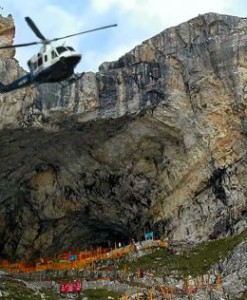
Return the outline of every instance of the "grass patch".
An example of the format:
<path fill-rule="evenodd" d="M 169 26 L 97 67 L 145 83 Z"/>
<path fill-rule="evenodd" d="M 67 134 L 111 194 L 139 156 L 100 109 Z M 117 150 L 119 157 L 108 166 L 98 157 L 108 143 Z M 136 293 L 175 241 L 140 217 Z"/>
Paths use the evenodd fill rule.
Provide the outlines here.
<path fill-rule="evenodd" d="M 41 291 L 44 295 L 45 293 L 46 300 L 57 300 L 58 298 L 58 296 L 53 290 L 49 289 L 42 289 Z"/>
<path fill-rule="evenodd" d="M 57 300 L 58 296 L 52 291 L 47 289 L 40 290 L 40 292 L 36 294 L 36 291 L 32 289 L 27 287 L 24 282 L 8 279 L 1 279 L 0 284 L 0 289 L 3 295 L 0 300 L 53 300 Z M 41 297 L 41 293 L 42 293 L 44 297 Z"/>
<path fill-rule="evenodd" d="M 31 290 L 26 287 L 19 284 L 15 282 L 4 282 L 4 283 L 0 285 L 2 291 L 4 295 L 1 299 L 8 300 L 28 300 L 26 299 L 35 300 L 39 300 L 42 298 L 38 295 L 34 295 L 34 291 Z"/>
<path fill-rule="evenodd" d="M 120 296 L 121 298 L 121 294 L 116 292 L 107 290 L 108 289 L 95 289 L 97 290 L 92 289 L 88 289 L 83 291 L 84 296 L 88 297 L 89 300 L 106 300 L 109 296 L 114 298 L 115 299 L 119 299 Z"/>
<path fill-rule="evenodd" d="M 184 251 L 180 254 L 176 255 L 174 254 L 170 254 L 167 249 L 161 249 L 157 250 L 150 254 L 137 259 L 133 262 L 124 264 L 131 270 L 135 270 L 139 268 L 146 270 L 150 270 L 157 276 L 165 274 L 169 275 L 172 274 L 178 278 L 182 278 L 188 275 L 196 276 L 205 274 L 209 271 L 211 267 L 232 252 L 234 247 L 235 247 L 240 243 L 247 238 L 247 231 L 246 231 L 238 235 L 227 238 L 204 242 L 198 245 L 191 250 Z"/>

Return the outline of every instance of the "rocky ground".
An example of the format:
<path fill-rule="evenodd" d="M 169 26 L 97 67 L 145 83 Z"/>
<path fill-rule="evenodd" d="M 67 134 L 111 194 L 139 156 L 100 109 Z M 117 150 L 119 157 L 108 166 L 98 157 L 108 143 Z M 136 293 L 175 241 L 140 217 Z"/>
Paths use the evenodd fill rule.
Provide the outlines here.
<path fill-rule="evenodd" d="M 59 285 L 61 282 L 70 281 L 77 278 L 81 282 L 83 289 L 81 296 L 77 299 L 111 299 L 109 297 L 116 299 L 127 295 L 129 296 L 142 293 L 145 299 L 153 297 L 152 299 L 173 299 L 183 300 L 188 299 L 200 300 L 245 299 L 246 291 L 246 278 L 247 274 L 246 261 L 246 250 L 247 244 L 246 237 L 247 233 L 239 235 L 237 238 L 228 238 L 196 245 L 185 242 L 171 245 L 165 249 L 151 249 L 147 251 L 140 250 L 127 256 L 97 262 L 93 265 L 89 265 L 82 269 L 78 270 L 73 268 L 69 271 L 49 271 L 30 274 L 16 274 L 17 278 L 9 278 L 2 272 L 1 279 L 0 290 L 2 294 L 2 299 L 12 299 L 7 297 L 10 292 L 9 282 L 18 289 L 24 285 L 28 294 L 31 289 L 38 299 L 59 299 Z M 26 291 L 20 291 L 24 295 Z M 13 299 L 23 299 L 19 297 Z"/>
<path fill-rule="evenodd" d="M 34 284 L 30 282 L 20 279 L 17 278 L 19 277 L 14 277 L 0 270 L 0 299 L 5 300 L 12 300 L 10 299 L 17 300 L 24 300 L 28 299 L 33 300 L 53 300 L 58 299 L 58 296 L 49 288 L 44 288 L 40 285 Z"/>

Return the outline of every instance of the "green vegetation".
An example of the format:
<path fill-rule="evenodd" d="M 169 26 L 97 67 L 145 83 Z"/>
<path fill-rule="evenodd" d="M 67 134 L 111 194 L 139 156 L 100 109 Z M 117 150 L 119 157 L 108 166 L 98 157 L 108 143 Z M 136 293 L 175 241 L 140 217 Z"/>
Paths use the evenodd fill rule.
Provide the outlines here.
<path fill-rule="evenodd" d="M 84 290 L 83 293 L 89 300 L 97 299 L 98 300 L 104 300 L 108 298 L 109 296 L 115 299 L 120 299 L 118 298 L 122 295 L 116 292 L 110 291 L 106 289 L 96 289 L 98 290 L 89 289 L 87 290 Z"/>
<path fill-rule="evenodd" d="M 210 270 L 212 266 L 231 253 L 235 247 L 243 241 L 247 239 L 247 231 L 235 236 L 222 239 L 204 242 L 192 248 L 186 247 L 177 247 L 166 249 L 166 248 L 155 250 L 151 253 L 138 258 L 133 258 L 133 255 L 128 255 L 114 259 L 108 260 L 108 266 L 110 262 L 116 270 L 128 270 L 129 274 L 135 273 L 135 271 L 151 271 L 155 276 L 172 275 L 178 278 L 183 278 L 188 275 L 196 276 L 205 274 Z M 3 300 L 57 300 L 59 296 L 50 290 L 40 290 L 38 293 L 29 286 L 28 283 L 5 276 L 0 279 L 0 290 L 2 294 L 0 297 Z M 110 291 L 106 289 L 89 289 L 83 291 L 83 295 L 89 298 L 89 300 L 94 299 L 102 300 L 111 297 L 115 299 L 119 299 L 121 295 L 116 292 Z M 246 292 L 241 299 L 247 299 L 247 292 Z M 45 296 L 41 297 L 41 292 Z M 104 267 L 104 263 L 100 266 Z M 173 249 L 175 253 L 172 252 Z"/>
<path fill-rule="evenodd" d="M 55 294 L 52 290 L 46 289 L 42 289 L 38 293 L 24 282 L 9 278 L 1 278 L 0 283 L 0 290 L 2 294 L 0 297 L 1 300 L 58 300 L 59 296 Z M 89 298 L 89 300 L 98 299 L 96 300 L 106 299 L 110 296 L 115 299 L 119 299 L 121 295 L 117 292 L 109 291 L 106 289 L 98 289 L 96 290 L 90 289 L 83 291 L 83 295 Z"/>
<path fill-rule="evenodd" d="M 165 274 L 173 274 L 178 277 L 181 278 L 185 276 L 190 275 L 196 276 L 206 274 L 215 263 L 219 262 L 219 260 L 224 258 L 240 243 L 247 238 L 247 231 L 235 236 L 222 239 L 205 242 L 198 245 L 191 250 L 183 250 L 178 254 L 172 254 L 166 249 L 160 249 L 148 255 L 142 257 L 131 263 L 125 263 L 125 266 L 133 270 L 139 268 L 145 270 L 152 270 L 152 272 L 158 276 Z M 123 268 L 123 264 L 121 264 L 121 268 Z"/>
<path fill-rule="evenodd" d="M 49 300 L 56 300 L 58 299 L 57 295 L 56 295 L 50 290 L 44 289 L 46 290 L 40 290 L 40 293 L 36 293 L 36 291 L 27 286 L 24 282 L 10 279 L 2 279 L 1 277 L 0 285 L 0 289 L 2 294 L 1 299 L 2 300 L 42 300 L 40 299 Z M 41 297 L 41 292 L 43 295 L 43 297 Z"/>
<path fill-rule="evenodd" d="M 57 300 L 58 298 L 57 294 L 55 294 L 53 290 L 49 289 L 42 289 L 41 292 L 45 295 L 45 299 L 48 300 Z M 44 299 L 43 297 L 42 300 Z"/>

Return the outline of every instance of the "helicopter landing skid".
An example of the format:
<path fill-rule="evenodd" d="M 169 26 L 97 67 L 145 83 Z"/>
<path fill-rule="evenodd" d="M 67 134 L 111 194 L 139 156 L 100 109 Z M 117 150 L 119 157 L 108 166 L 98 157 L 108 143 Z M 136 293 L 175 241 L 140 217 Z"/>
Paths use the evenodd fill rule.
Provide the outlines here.
<path fill-rule="evenodd" d="M 59 82 L 59 83 L 63 89 L 64 88 L 65 88 L 70 85 L 76 82 L 82 78 L 85 73 L 86 72 L 82 72 L 79 76 L 75 74 L 74 73 L 71 77 L 64 81 L 66 83 Z"/>

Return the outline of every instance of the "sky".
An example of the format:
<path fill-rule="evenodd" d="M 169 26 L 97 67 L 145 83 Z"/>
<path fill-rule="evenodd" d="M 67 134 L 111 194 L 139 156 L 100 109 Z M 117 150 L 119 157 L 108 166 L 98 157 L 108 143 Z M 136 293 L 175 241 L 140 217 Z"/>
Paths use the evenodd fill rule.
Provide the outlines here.
<path fill-rule="evenodd" d="M 117 27 L 107 29 L 94 32 L 63 40 L 59 44 L 65 42 L 65 44 L 73 47 L 82 54 L 82 60 L 76 69 L 76 72 L 86 72 L 90 71 L 97 72 L 100 64 L 107 61 L 113 61 L 119 58 L 139 44 L 166 29 L 179 24 L 197 16 L 208 12 L 212 12 L 237 16 L 242 17 L 247 17 L 247 0 L 241 0 L 158 0 L 20 0 L 0 0 L 0 13 L 4 16 L 11 14 L 15 20 L 16 34 L 14 43 L 22 43 L 38 41 L 38 39 L 27 25 L 24 18 L 28 15 L 33 20 L 45 37 L 49 39 L 79 32 L 103 26 L 118 23 Z M 26 63 L 31 56 L 39 51 L 39 45 L 16 49 L 16 58 L 24 69 L 28 70 Z"/>

